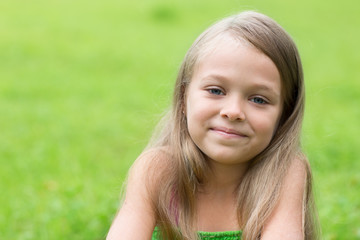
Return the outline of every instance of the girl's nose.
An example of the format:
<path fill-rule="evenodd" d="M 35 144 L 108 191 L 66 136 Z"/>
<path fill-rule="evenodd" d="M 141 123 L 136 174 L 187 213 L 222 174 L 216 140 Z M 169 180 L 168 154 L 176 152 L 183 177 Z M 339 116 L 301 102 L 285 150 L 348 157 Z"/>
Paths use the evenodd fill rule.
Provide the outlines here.
<path fill-rule="evenodd" d="M 220 115 L 225 118 L 226 118 L 231 121 L 244 121 L 246 117 L 245 116 L 241 102 L 238 100 L 230 100 L 224 105 L 220 112 Z"/>

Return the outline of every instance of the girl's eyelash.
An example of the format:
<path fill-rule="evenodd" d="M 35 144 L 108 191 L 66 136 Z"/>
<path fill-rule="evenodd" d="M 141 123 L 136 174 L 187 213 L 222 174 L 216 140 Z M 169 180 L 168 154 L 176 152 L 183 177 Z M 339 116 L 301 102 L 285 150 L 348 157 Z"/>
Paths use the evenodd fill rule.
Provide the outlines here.
<path fill-rule="evenodd" d="M 262 104 L 267 104 L 268 102 L 267 100 L 261 97 L 253 97 L 249 100 L 257 104 L 264 105 Z"/>
<path fill-rule="evenodd" d="M 224 90 L 222 90 L 218 88 L 210 88 L 206 90 L 211 94 L 216 95 L 225 95 L 223 91 Z"/>
<path fill-rule="evenodd" d="M 269 103 L 269 101 L 263 97 L 257 96 L 250 98 L 250 101 L 256 103 L 254 104 L 264 105 Z M 215 95 L 225 95 L 225 93 L 222 89 L 215 87 L 210 88 L 206 89 L 210 94 Z"/>

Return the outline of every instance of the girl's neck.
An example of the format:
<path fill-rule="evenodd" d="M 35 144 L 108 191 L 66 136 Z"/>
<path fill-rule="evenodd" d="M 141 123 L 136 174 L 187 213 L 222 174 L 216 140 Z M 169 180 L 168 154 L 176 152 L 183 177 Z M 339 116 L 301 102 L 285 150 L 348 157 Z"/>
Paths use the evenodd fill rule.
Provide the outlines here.
<path fill-rule="evenodd" d="M 244 163 L 236 165 L 228 165 L 211 162 L 210 165 L 210 171 L 208 174 L 206 181 L 201 189 L 205 192 L 203 193 L 211 194 L 211 193 L 216 195 L 219 194 L 235 194 L 236 190 L 239 185 L 244 174 L 248 167 L 248 163 Z"/>
<path fill-rule="evenodd" d="M 240 230 L 237 213 L 237 196 L 236 191 L 248 166 L 246 165 L 226 165 L 212 162 L 210 166 L 210 171 L 204 184 L 201 186 L 197 195 L 196 205 L 197 219 L 197 227 L 199 231 L 214 232 Z"/>

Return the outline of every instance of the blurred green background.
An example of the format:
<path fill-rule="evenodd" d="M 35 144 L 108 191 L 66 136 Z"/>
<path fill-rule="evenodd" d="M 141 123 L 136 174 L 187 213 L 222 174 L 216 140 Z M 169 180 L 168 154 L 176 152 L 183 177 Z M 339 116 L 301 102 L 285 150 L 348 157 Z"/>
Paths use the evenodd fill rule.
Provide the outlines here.
<path fill-rule="evenodd" d="M 360 2 L 356 0 L 331 1 L 257 0 L 181 0 L 122 1 L 108 0 L 96 1 L 74 0 L 0 0 L 0 239 L 104 239 L 119 204 L 119 193 L 128 168 L 146 144 L 155 124 L 170 102 L 173 83 L 182 58 L 194 39 L 210 24 L 223 17 L 244 10 L 258 10 L 276 19 L 293 37 L 298 45 L 304 64 L 307 92 L 307 104 L 302 143 L 314 170 L 315 192 L 324 239 L 360 239 L 360 70 L 360 50 Z"/>

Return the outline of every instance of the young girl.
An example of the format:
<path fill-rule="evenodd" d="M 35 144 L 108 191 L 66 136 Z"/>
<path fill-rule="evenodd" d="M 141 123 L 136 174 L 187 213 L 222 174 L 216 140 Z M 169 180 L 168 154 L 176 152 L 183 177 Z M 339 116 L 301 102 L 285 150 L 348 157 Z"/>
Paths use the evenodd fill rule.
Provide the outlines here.
<path fill-rule="evenodd" d="M 125 200 L 110 229 L 107 239 L 251 239 L 287 239 L 295 240 L 316 238 L 311 186 L 311 172 L 306 158 L 301 151 L 299 141 L 304 108 L 304 88 L 301 62 L 295 44 L 289 36 L 275 21 L 264 15 L 254 12 L 245 12 L 222 20 L 201 34 L 191 47 L 185 57 L 176 82 L 172 109 L 159 125 L 160 131 L 148 147 L 135 162 L 129 174 Z"/>

